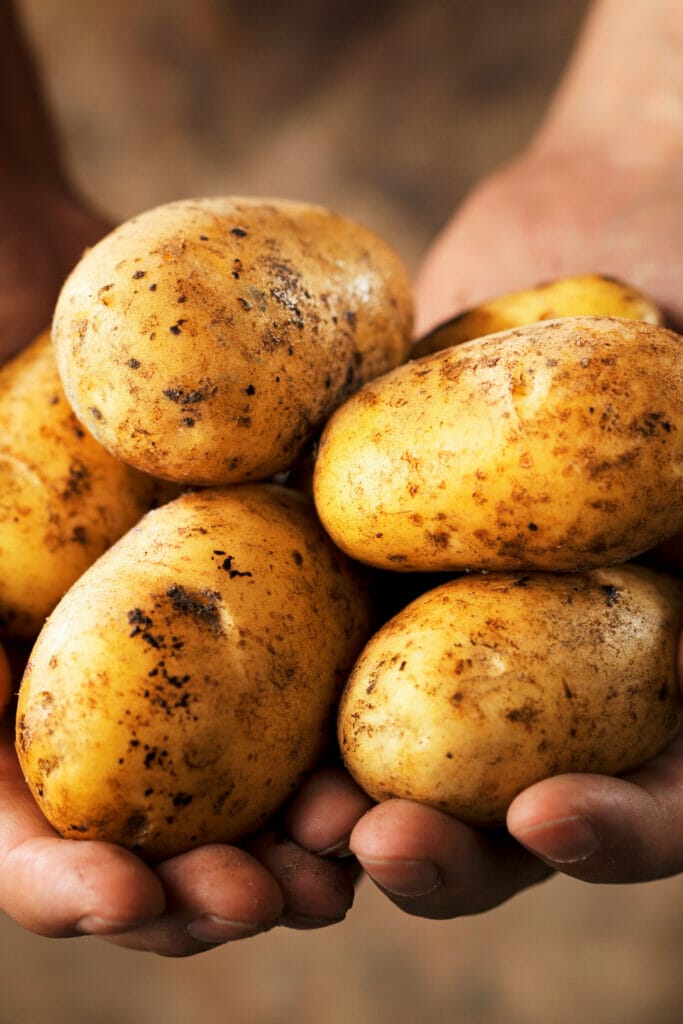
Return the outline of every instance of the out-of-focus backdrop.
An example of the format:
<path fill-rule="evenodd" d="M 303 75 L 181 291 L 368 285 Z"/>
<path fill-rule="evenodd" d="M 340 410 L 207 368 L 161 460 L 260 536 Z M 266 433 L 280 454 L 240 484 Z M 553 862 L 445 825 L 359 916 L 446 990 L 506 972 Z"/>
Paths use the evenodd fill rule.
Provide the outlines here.
<path fill-rule="evenodd" d="M 585 0 L 326 0 L 252 0 L 242 4 L 225 0 L 21 0 L 27 28 L 39 58 L 75 180 L 83 192 L 114 221 L 174 197 L 233 193 L 290 196 L 325 203 L 364 221 L 386 237 L 414 270 L 430 240 L 475 180 L 517 151 L 527 140 L 566 61 L 586 6 Z M 429 1024 L 446 1021 L 482 1024 L 678 1024 L 683 1018 L 679 951 L 683 942 L 683 877 L 635 887 L 591 887 L 558 877 L 481 917 L 432 923 L 401 915 L 366 882 L 360 885 L 355 906 L 344 923 L 322 932 L 276 931 L 184 961 L 168 961 L 90 940 L 51 940 L 32 936 L 0 917 L 0 1024 L 35 1021 L 41 1024 L 189 1024 L 318 1024 Z"/>

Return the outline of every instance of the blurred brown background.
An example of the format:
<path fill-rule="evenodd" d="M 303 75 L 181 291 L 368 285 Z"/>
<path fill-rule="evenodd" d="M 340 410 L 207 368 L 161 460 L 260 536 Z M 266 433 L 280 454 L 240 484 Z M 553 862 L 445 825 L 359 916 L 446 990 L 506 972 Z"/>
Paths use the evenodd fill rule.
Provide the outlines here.
<path fill-rule="evenodd" d="M 347 0 L 231 3 L 226 0 L 22 0 L 27 27 L 40 60 L 75 179 L 86 196 L 115 221 L 173 197 L 232 193 L 267 194 L 317 200 L 364 221 L 393 242 L 413 269 L 433 236 L 471 184 L 526 143 L 567 58 L 586 4 L 581 0 L 482 0 Z M 674 1024 L 683 1019 L 679 959 L 683 878 L 624 888 L 592 887 L 557 878 L 481 917 L 436 923 L 404 917 L 364 883 L 346 923 L 320 933 L 279 931 L 184 961 L 167 961 L 88 940 L 47 940 L 26 933 L 0 917 L 0 1024 L 37 1021 L 41 1024 L 188 1024 L 309 1024 L 405 1024 L 455 1021 L 472 1024 Z"/>

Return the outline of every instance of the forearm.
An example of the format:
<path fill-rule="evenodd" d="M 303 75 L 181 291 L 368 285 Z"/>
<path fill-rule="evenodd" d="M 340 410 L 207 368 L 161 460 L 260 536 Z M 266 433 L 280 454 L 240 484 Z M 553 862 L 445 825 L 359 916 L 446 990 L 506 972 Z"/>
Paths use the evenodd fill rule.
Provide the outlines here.
<path fill-rule="evenodd" d="M 38 74 L 22 32 L 15 5 L 8 0 L 0 0 L 0 174 L 5 177 L 16 178 L 25 183 L 41 183 L 65 187 L 65 179 L 61 164 L 56 134 L 43 95 Z"/>
<path fill-rule="evenodd" d="M 571 61 L 535 138 L 534 147 L 544 153 L 601 156 L 618 166 L 658 162 L 683 148 L 683 0 L 594 0 Z"/>

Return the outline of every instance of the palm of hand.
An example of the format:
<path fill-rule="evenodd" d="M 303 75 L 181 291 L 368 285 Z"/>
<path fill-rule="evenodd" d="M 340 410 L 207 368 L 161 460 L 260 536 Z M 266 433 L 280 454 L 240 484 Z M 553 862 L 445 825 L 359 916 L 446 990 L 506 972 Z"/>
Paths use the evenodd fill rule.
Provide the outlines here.
<path fill-rule="evenodd" d="M 574 273 L 594 272 L 618 277 L 646 292 L 664 308 L 673 326 L 683 326 L 683 298 L 679 284 L 683 276 L 683 183 L 675 165 L 654 171 L 647 167 L 630 167 L 617 174 L 616 169 L 587 162 L 524 156 L 479 185 L 443 231 L 426 258 L 417 281 L 418 333 L 487 298 Z"/>

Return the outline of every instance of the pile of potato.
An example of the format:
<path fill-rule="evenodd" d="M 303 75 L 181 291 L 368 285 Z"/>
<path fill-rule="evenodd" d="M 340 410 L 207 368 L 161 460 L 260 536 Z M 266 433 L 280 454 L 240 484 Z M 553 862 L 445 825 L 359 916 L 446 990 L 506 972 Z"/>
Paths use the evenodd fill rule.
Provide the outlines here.
<path fill-rule="evenodd" d="M 683 600 L 678 581 L 627 562 L 683 530 L 681 337 L 666 329 L 649 300 L 618 283 L 591 276 L 503 299 L 440 328 L 412 350 L 412 303 L 409 277 L 395 253 L 369 230 L 319 207 L 276 200 L 204 199 L 160 206 L 122 225 L 85 254 L 62 288 L 51 332 L 0 372 L 0 469 L 5 497 L 0 508 L 0 622 L 5 636 L 36 639 L 20 688 L 16 722 L 17 752 L 29 785 L 48 820 L 64 837 L 114 840 L 153 861 L 211 841 L 239 842 L 255 831 L 284 803 L 328 747 L 337 718 L 341 751 L 351 772 L 374 798 L 407 795 L 478 823 L 499 823 L 512 796 L 537 778 L 563 770 L 622 772 L 648 758 L 668 741 L 680 723 L 675 654 Z M 393 588 L 409 575 L 425 591 L 378 629 L 371 594 L 379 579 Z M 321 434 L 311 501 L 298 470 Z"/>

